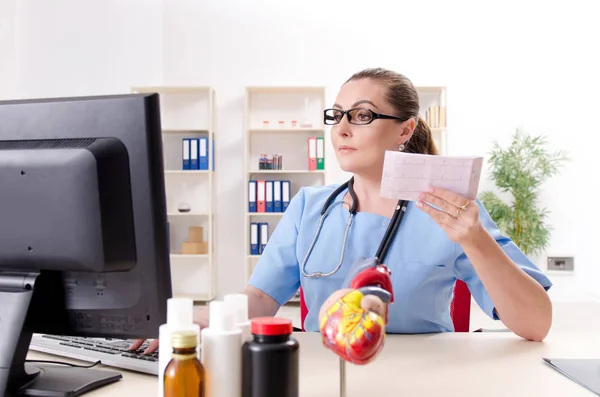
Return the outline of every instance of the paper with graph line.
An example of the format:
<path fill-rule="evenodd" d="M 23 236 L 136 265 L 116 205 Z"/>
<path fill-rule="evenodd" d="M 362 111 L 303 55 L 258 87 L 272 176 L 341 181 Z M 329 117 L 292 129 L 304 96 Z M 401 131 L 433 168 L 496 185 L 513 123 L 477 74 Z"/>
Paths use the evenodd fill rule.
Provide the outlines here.
<path fill-rule="evenodd" d="M 382 180 L 380 193 L 382 197 L 414 201 L 418 200 L 418 194 L 425 191 L 430 187 L 437 187 L 454 192 L 471 200 L 476 199 L 484 157 L 441 156 L 406 153 L 394 151 L 386 151 L 385 155 Z"/>

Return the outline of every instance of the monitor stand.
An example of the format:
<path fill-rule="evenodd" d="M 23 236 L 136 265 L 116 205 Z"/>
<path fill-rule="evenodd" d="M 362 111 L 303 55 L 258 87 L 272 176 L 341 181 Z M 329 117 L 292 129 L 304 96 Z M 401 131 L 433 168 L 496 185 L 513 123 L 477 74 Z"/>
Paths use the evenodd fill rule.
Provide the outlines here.
<path fill-rule="evenodd" d="M 64 309 L 64 285 L 58 273 L 48 272 L 46 273 L 0 273 L 0 397 L 42 396 L 63 397 L 75 397 L 121 379 L 122 375 L 118 372 L 49 364 L 25 363 L 34 329 L 38 329 L 38 324 L 50 330 L 65 330 L 66 313 Z M 35 305 L 40 300 L 44 300 L 45 313 Z M 48 299 L 57 300 L 55 305 L 49 305 Z M 52 312 L 48 307 L 55 307 L 57 312 Z"/>

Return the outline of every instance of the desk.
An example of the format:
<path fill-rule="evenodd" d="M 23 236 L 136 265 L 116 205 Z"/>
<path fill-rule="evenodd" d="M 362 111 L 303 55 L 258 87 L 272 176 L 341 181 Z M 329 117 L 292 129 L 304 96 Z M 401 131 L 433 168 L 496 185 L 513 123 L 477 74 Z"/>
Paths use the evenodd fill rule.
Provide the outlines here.
<path fill-rule="evenodd" d="M 592 332 L 563 332 L 551 333 L 543 343 L 525 341 L 511 333 L 455 333 L 420 335 L 388 335 L 386 346 L 376 361 L 366 366 L 347 365 L 348 397 L 374 396 L 379 397 L 419 396 L 504 397 L 528 396 L 592 397 L 593 394 L 542 362 L 541 357 L 584 358 L 600 358 L 600 335 Z M 301 356 L 301 374 L 300 397 L 338 397 L 338 358 L 320 345 L 320 335 L 316 333 L 297 333 L 296 337 L 300 344 Z M 155 396 L 157 392 L 157 377 L 122 371 L 124 377 L 121 381 L 90 393 L 86 397 L 108 396 L 112 397 Z M 30 352 L 28 359 L 45 359 L 56 358 L 44 354 Z M 379 384 L 370 384 L 369 380 L 377 376 L 385 380 Z"/>

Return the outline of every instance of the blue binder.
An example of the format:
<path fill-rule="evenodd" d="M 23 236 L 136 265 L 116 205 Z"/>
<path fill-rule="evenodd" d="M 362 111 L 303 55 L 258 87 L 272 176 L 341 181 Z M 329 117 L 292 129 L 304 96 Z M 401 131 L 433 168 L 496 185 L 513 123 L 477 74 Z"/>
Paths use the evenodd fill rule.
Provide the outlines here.
<path fill-rule="evenodd" d="M 202 137 L 200 138 L 199 139 L 199 162 L 200 166 L 199 169 L 202 170 L 208 170 L 209 161 L 208 150 L 208 138 L 206 137 Z"/>
<path fill-rule="evenodd" d="M 198 139 L 194 138 L 190 140 L 190 169 L 193 170 L 198 170 L 199 168 L 198 156 L 199 152 L 199 143 Z"/>
<path fill-rule="evenodd" d="M 259 224 L 256 222 L 251 222 L 250 227 L 250 254 L 253 255 L 258 255 L 260 254 L 259 243 L 260 242 L 259 235 Z"/>
<path fill-rule="evenodd" d="M 282 212 L 282 181 L 278 180 L 274 180 L 276 181 L 273 181 L 273 202 L 274 212 Z"/>
<path fill-rule="evenodd" d="M 259 252 L 261 255 L 264 251 L 267 245 L 269 238 L 269 224 L 266 222 L 260 222 L 259 225 L 260 229 L 259 234 L 260 243 L 259 244 Z"/>
<path fill-rule="evenodd" d="M 189 170 L 191 169 L 190 156 L 190 148 L 191 144 L 189 138 L 184 138 L 182 141 L 182 166 L 183 170 Z"/>
<path fill-rule="evenodd" d="M 285 212 L 289 205 L 291 192 L 290 189 L 290 182 L 291 181 L 287 180 L 286 181 L 282 181 L 282 210 Z"/>
<path fill-rule="evenodd" d="M 272 180 L 267 180 L 266 183 L 266 212 L 274 212 L 274 184 Z"/>
<path fill-rule="evenodd" d="M 248 189 L 248 212 L 254 213 L 257 212 L 256 199 L 257 199 L 256 184 L 256 180 L 249 180 Z"/>

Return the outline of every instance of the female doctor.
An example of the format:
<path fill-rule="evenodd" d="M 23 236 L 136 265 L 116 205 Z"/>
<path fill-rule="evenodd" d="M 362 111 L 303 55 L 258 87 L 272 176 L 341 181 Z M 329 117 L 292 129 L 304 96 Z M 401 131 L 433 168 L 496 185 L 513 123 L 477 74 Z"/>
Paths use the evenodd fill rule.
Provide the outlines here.
<path fill-rule="evenodd" d="M 384 69 L 367 69 L 354 74 L 341 88 L 334 105 L 324 112 L 325 124 L 332 124 L 331 137 L 336 157 L 342 169 L 353 174 L 353 189 L 335 186 L 303 187 L 291 200 L 288 208 L 274 231 L 244 291 L 249 297 L 249 317 L 272 316 L 302 287 L 308 311 L 304 325 L 306 331 L 319 331 L 319 312 L 324 303 L 341 289 L 350 267 L 357 260 L 374 257 L 398 203 L 379 196 L 385 151 L 392 150 L 433 155 L 437 154 L 429 128 L 419 114 L 419 97 L 412 83 L 403 75 Z M 503 236 L 479 201 L 472 201 L 445 190 L 434 188 L 420 193 L 420 200 L 408 202 L 402 221 L 389 247 L 384 263 L 391 272 L 394 300 L 387 308 L 387 333 L 424 333 L 454 331 L 449 309 L 456 279 L 466 282 L 473 297 L 485 313 L 494 319 L 500 319 L 514 333 L 526 339 L 540 341 L 546 337 L 552 322 L 552 306 L 546 291 L 552 284 L 508 237 Z M 203 327 L 208 325 L 208 307 L 203 307 L 195 312 L 195 321 Z M 321 213 L 331 195 L 331 200 L 322 219 Z"/>

